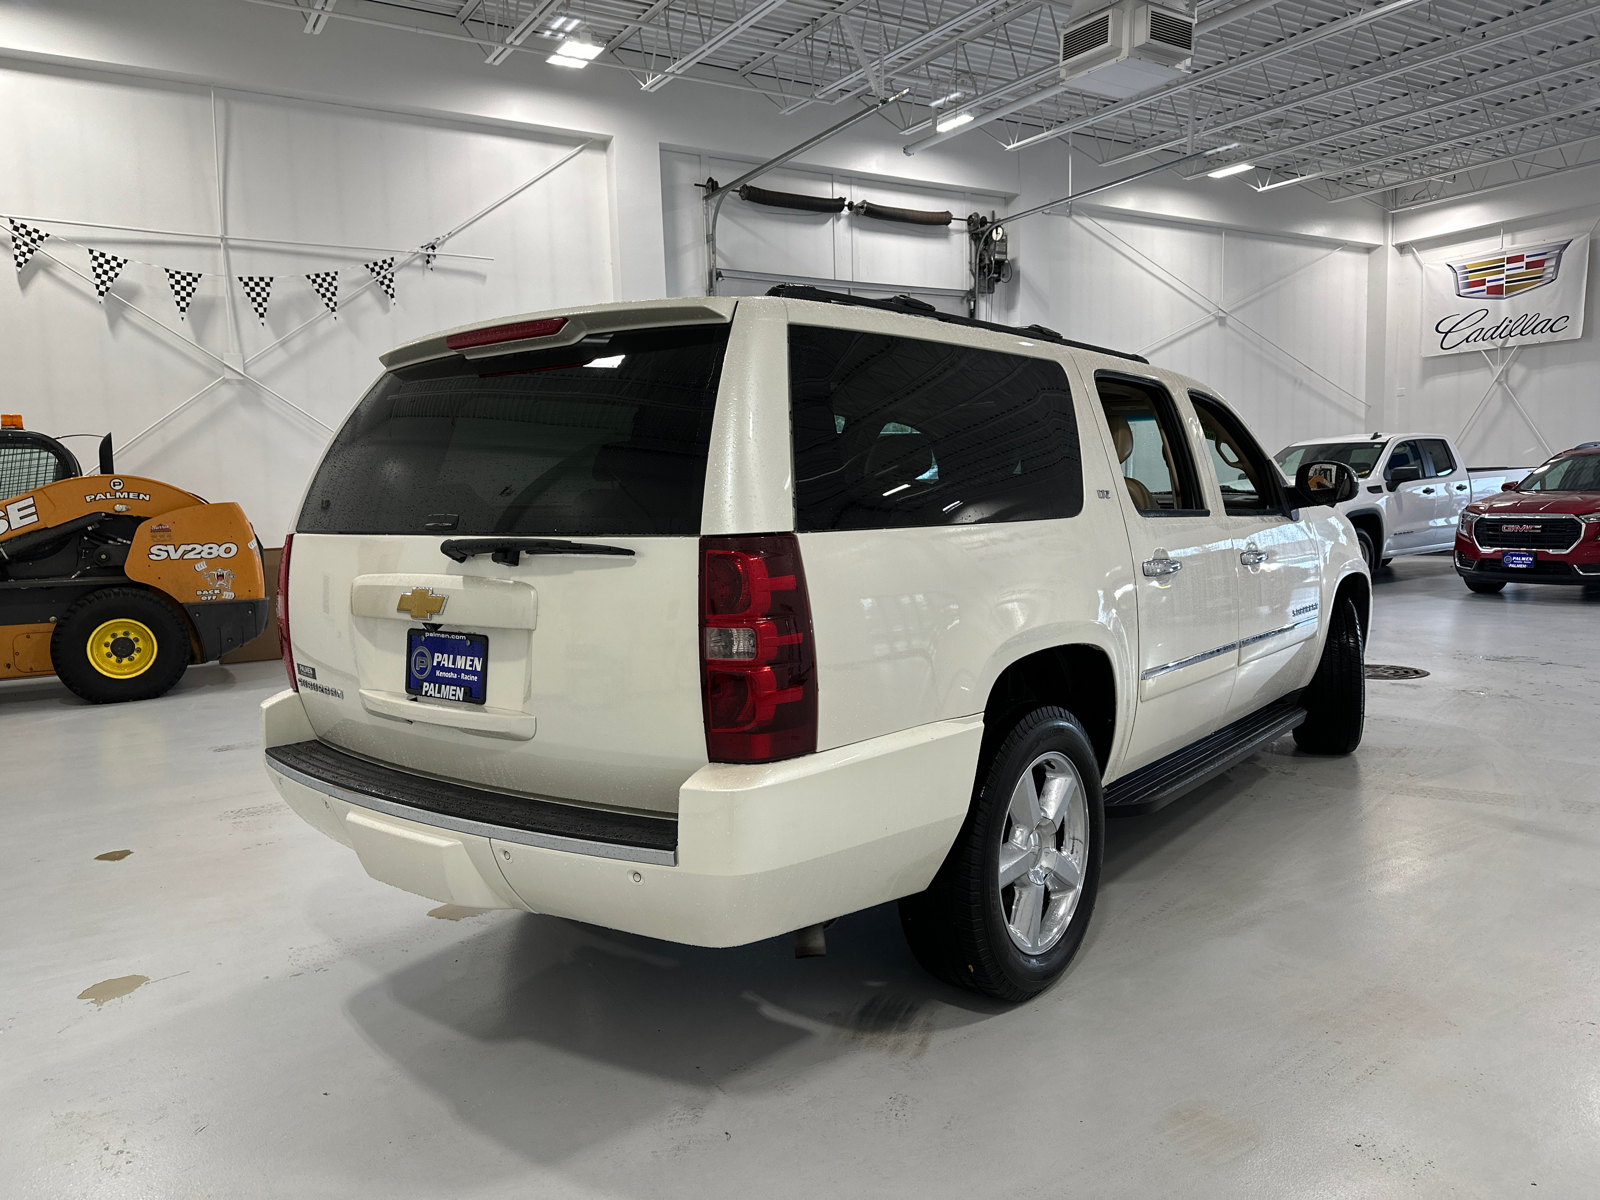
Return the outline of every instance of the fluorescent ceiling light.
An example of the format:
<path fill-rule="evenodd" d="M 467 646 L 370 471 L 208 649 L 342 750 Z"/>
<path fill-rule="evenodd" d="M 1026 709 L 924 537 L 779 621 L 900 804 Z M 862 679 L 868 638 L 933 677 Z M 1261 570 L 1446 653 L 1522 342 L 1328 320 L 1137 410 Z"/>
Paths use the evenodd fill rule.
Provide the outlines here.
<path fill-rule="evenodd" d="M 595 45 L 581 40 L 569 38 L 562 43 L 556 53 L 563 56 L 587 61 L 594 60 L 602 51 L 603 47 Z"/>
<path fill-rule="evenodd" d="M 937 132 L 943 133 L 972 122 L 974 118 L 970 112 L 962 112 L 941 120 L 936 125 Z"/>
<path fill-rule="evenodd" d="M 1251 161 L 1244 161 L 1228 165 L 1208 173 L 1208 177 L 1214 179 L 1226 178 L 1253 169 L 1254 165 Z"/>
<path fill-rule="evenodd" d="M 588 64 L 587 60 L 569 57 L 561 54 L 553 54 L 546 59 L 547 63 L 574 69 L 584 69 Z"/>
<path fill-rule="evenodd" d="M 618 355 L 607 357 L 594 359 L 584 364 L 586 367 L 597 368 L 616 368 L 623 362 L 625 355 Z"/>

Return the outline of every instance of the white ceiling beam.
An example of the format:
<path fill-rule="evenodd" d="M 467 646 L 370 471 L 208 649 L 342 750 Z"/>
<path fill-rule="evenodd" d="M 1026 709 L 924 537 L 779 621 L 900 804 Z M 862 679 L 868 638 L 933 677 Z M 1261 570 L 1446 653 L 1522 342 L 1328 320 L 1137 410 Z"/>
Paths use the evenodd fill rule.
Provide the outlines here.
<path fill-rule="evenodd" d="M 522 44 L 538 24 L 549 12 L 560 4 L 563 0 L 542 0 L 528 15 L 523 18 L 489 54 L 484 61 L 488 65 L 499 65 L 511 56 L 514 49 Z"/>
<path fill-rule="evenodd" d="M 1600 158 L 1593 158 L 1588 161 L 1574 162 L 1541 171 L 1537 174 L 1507 180 L 1441 196 L 1430 200 L 1413 202 L 1390 209 L 1390 213 L 1402 213 L 1481 195 L 1535 180 L 1540 180 L 1571 171 L 1600 167 Z M 1486 170 L 1493 165 L 1505 165 L 1505 161 L 1517 161 L 1545 153 L 1556 153 L 1600 140 L 1600 133 L 1588 137 L 1493 164 L 1486 164 L 1483 168 L 1475 167 L 1469 170 Z"/>
<path fill-rule="evenodd" d="M 1206 85 L 1222 78 L 1303 49 L 1419 4 L 1426 0 L 1389 0 L 1375 8 L 1332 21 L 1315 29 L 1285 39 L 1275 44 L 1246 54 L 1144 94 L 1113 103 L 1081 118 L 1073 119 L 1006 146 L 1013 151 L 1097 125 L 1107 120 Z M 952 133 L 966 132 L 984 119 L 980 119 Z"/>
<path fill-rule="evenodd" d="M 311 5 L 316 11 L 307 15 L 305 20 L 304 33 L 311 35 L 316 35 L 321 33 L 327 22 L 327 10 L 333 7 L 337 0 L 310 0 Z"/>
<path fill-rule="evenodd" d="M 649 79 L 641 86 L 645 92 L 654 92 L 685 72 L 741 34 L 771 12 L 785 4 L 788 0 L 760 0 L 743 14 L 708 39 L 693 51 L 677 60 Z"/>
<path fill-rule="evenodd" d="M 1326 101 L 1370 85 L 1456 57 L 1467 49 L 1477 51 L 1511 40 L 1524 37 L 1549 27 L 1593 15 L 1592 0 L 1569 0 L 1558 12 L 1531 22 L 1517 20 L 1528 16 L 1526 12 L 1516 13 L 1492 23 L 1492 27 L 1514 22 L 1513 27 L 1485 36 L 1487 27 L 1480 27 L 1454 35 L 1430 47 L 1418 47 L 1431 52 L 1416 58 L 1408 58 L 1415 51 L 1407 51 L 1393 57 L 1409 60 L 1376 73 L 1358 75 L 1347 82 L 1319 90 L 1317 84 L 1307 84 L 1295 92 L 1306 91 L 1306 95 L 1291 95 L 1285 101 L 1220 124 L 1197 130 L 1197 134 L 1220 135 L 1252 123 L 1263 121 L 1313 102 Z M 1108 160 L 1103 165 L 1114 166 L 1154 153 L 1179 148 L 1187 143 L 1186 134 Z"/>

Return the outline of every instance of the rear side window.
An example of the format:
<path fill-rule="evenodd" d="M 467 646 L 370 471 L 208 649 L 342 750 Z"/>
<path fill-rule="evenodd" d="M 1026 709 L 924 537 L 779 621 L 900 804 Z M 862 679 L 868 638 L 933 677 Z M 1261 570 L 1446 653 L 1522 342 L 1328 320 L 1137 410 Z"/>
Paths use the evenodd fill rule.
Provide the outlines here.
<path fill-rule="evenodd" d="M 714 325 L 592 335 L 574 346 L 470 361 L 453 357 L 390 372 L 363 398 L 334 440 L 315 476 L 296 529 L 303 532 L 363 534 L 698 535 L 712 418 L 729 326 Z"/>
<path fill-rule="evenodd" d="M 797 529 L 801 531 L 896 528 L 1064 518 L 1079 514 L 1082 504 L 1080 449 L 1068 381 L 1058 362 L 934 342 L 827 328 L 792 326 L 788 332 Z"/>
<path fill-rule="evenodd" d="M 75 467 L 70 465 L 39 435 L 24 431 L 0 436 L 0 500 L 79 474 Z"/>
<path fill-rule="evenodd" d="M 1432 468 L 1429 477 L 1443 477 L 1451 474 L 1457 469 L 1447 443 L 1440 439 L 1424 439 L 1421 444 L 1428 456 Z"/>

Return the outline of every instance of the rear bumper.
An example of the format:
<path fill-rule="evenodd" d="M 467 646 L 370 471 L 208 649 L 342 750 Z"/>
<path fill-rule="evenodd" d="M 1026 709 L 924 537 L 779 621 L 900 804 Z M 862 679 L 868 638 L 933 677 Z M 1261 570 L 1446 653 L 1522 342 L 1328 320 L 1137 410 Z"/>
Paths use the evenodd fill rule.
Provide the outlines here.
<path fill-rule="evenodd" d="M 309 824 L 354 849 L 370 876 L 433 900 L 472 907 L 523 909 L 683 943 L 724 947 L 760 940 L 919 891 L 928 885 L 952 844 L 968 809 L 982 733 L 981 716 L 940 722 L 784 762 L 754 766 L 707 764 L 680 788 L 677 819 L 629 816 L 451 785 L 361 761 L 316 741 L 297 694 L 286 690 L 262 704 L 268 773 L 286 802 Z"/>

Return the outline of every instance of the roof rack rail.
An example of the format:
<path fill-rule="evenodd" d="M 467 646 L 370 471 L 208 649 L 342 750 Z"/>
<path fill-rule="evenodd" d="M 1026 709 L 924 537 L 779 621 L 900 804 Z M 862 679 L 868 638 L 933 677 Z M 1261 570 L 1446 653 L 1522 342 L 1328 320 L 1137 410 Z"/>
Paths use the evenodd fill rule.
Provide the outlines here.
<path fill-rule="evenodd" d="M 1014 335 L 1018 335 L 1129 360 L 1148 365 L 1148 359 L 1140 355 L 1068 339 L 1053 330 L 1037 324 L 1026 327 L 1014 327 L 940 312 L 925 301 L 903 294 L 884 300 L 876 300 L 800 284 L 779 284 L 768 290 L 767 295 L 773 297 L 866 307 L 933 319 L 943 322 Z"/>

